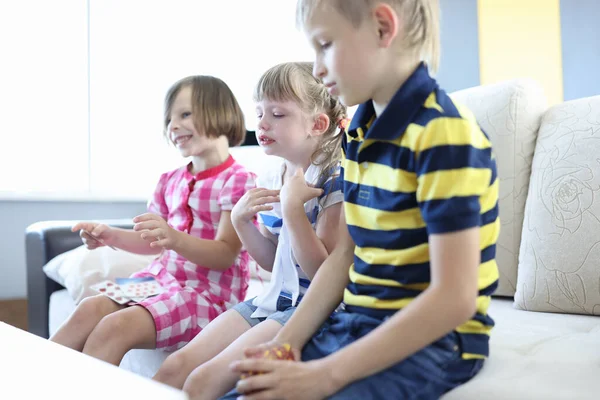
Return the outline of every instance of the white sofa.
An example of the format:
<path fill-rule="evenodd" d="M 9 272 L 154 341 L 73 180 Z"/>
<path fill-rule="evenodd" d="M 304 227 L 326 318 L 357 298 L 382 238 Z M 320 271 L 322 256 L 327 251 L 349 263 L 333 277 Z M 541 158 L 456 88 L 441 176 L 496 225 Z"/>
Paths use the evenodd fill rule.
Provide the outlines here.
<path fill-rule="evenodd" d="M 521 79 L 454 92 L 453 97 L 470 108 L 492 140 L 499 166 L 500 186 L 500 211 L 502 229 L 497 247 L 497 257 L 501 274 L 500 285 L 489 311 L 496 324 L 491 336 L 491 355 L 480 374 L 469 383 L 445 395 L 443 400 L 490 399 L 600 399 L 600 319 L 592 314 L 600 314 L 600 258 L 593 259 L 595 249 L 594 228 L 600 219 L 595 217 L 594 209 L 600 210 L 600 202 L 594 196 L 600 188 L 600 155 L 593 159 L 593 151 L 600 153 L 600 96 L 564 103 L 548 108 L 541 87 L 533 80 Z M 127 354 L 120 367 L 151 377 L 168 354 L 161 351 L 134 350 Z M 53 293 L 50 300 L 49 320 L 50 332 L 54 331 L 74 308 L 74 302 L 64 290 Z M 270 167 L 262 161 L 263 156 L 259 148 L 239 148 L 233 155 L 260 174 Z M 249 297 L 260 290 L 260 283 L 254 278 Z M 583 153 L 588 160 L 578 160 Z"/>

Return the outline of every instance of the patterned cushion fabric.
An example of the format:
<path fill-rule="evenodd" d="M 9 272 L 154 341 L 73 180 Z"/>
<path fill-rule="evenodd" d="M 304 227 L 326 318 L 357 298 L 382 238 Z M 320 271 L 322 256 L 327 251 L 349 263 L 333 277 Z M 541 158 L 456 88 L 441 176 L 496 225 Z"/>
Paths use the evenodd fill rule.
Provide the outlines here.
<path fill-rule="evenodd" d="M 600 315 L 600 293 L 598 285 L 600 281 L 600 126 L 600 95 L 563 103 L 549 109 L 543 117 L 534 156 L 522 236 L 515 303 L 516 307 L 523 310 Z"/>

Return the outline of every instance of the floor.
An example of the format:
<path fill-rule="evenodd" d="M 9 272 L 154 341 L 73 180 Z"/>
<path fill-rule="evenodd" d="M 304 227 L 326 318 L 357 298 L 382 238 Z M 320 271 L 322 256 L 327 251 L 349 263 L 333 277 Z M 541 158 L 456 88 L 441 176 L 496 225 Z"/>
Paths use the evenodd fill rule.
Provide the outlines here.
<path fill-rule="evenodd" d="M 13 300 L 0 300 L 0 321 L 4 322 L 8 324 L 27 331 L 27 299 L 15 299 Z"/>

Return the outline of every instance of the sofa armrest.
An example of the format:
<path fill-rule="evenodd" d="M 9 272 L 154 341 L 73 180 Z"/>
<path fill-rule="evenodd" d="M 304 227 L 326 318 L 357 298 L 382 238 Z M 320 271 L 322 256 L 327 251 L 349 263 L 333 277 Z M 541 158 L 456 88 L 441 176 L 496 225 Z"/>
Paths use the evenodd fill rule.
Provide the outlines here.
<path fill-rule="evenodd" d="M 49 336 L 48 316 L 49 312 L 49 300 L 52 293 L 63 288 L 61 285 L 46 277 L 42 267 L 56 256 L 82 245 L 78 232 L 71 232 L 71 226 L 80 221 L 43 221 L 31 225 L 27 227 L 25 235 L 28 303 L 28 330 L 32 333 L 45 338 Z M 132 228 L 133 224 L 130 220 L 121 220 L 111 220 L 97 221 L 113 226 L 124 228 Z"/>

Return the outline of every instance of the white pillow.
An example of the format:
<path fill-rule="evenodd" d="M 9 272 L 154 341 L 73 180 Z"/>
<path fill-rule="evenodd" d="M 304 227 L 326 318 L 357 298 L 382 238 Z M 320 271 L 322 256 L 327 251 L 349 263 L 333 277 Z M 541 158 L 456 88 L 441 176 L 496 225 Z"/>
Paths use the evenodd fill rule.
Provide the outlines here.
<path fill-rule="evenodd" d="M 108 279 L 112 280 L 123 277 L 127 277 L 149 265 L 157 255 L 139 255 L 120 250 L 116 251 L 106 246 L 90 251 L 83 245 L 55 257 L 44 266 L 43 270 L 48 277 L 65 287 L 77 305 L 84 298 L 97 293 L 89 288 L 90 286 Z"/>

